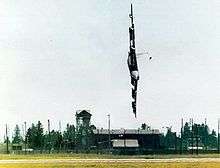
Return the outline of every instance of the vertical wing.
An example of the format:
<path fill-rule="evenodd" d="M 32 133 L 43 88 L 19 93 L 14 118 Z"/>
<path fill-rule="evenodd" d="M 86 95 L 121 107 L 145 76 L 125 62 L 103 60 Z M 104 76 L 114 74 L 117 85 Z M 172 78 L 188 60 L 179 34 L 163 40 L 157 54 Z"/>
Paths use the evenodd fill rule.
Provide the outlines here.
<path fill-rule="evenodd" d="M 132 99 L 133 97 L 132 106 L 133 112 L 136 118 L 136 110 L 137 92 L 137 86 L 139 78 L 139 75 L 137 61 L 135 47 L 135 33 L 133 19 L 133 12 L 132 3 L 131 5 L 131 14 L 129 16 L 131 20 L 131 26 L 129 28 L 129 38 L 130 44 L 128 56 L 128 60 L 127 60 L 129 71 L 130 71 L 131 83 L 133 85 L 132 90 Z"/>

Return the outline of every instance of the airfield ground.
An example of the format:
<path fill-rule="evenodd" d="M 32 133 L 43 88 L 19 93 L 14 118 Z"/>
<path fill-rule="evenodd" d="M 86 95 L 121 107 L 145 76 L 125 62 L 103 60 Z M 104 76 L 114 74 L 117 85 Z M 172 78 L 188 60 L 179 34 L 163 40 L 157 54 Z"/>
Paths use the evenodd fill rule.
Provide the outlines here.
<path fill-rule="evenodd" d="M 99 155 L 78 155 L 74 154 L 70 155 L 58 154 L 51 154 L 49 155 L 0 155 L 0 168 L 85 168 L 119 168 L 173 168 L 220 168 L 220 157 L 217 155 L 200 155 L 195 158 L 194 156 L 189 157 L 189 155 L 182 156 L 176 155 L 177 157 L 173 155 L 147 156 L 139 156 L 139 158 L 136 156 L 117 156 L 113 156 L 103 155 L 105 156 Z"/>

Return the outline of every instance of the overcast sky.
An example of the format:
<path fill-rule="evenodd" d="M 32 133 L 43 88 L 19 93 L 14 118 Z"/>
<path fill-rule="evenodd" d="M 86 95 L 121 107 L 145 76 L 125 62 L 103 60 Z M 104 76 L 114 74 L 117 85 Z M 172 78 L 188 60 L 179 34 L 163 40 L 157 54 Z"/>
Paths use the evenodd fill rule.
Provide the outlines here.
<path fill-rule="evenodd" d="M 220 2 L 216 0 L 204 1 L 206 0 L 196 1 L 186 0 L 182 1 L 170 0 L 163 1 L 159 0 L 139 0 L 133 1 L 136 33 L 136 44 L 137 52 L 148 51 L 153 58 L 150 62 L 145 55 L 138 59 L 140 75 L 138 90 L 137 119 L 134 118 L 131 107 L 131 90 L 130 79 L 126 61 L 129 43 L 128 36 L 130 1 L 106 0 L 64 0 L 60 1 L 48 0 L 1 0 L 0 5 L 0 126 L 0 136 L 3 137 L 5 124 L 8 122 L 11 132 L 16 123 L 20 125 L 26 120 L 28 125 L 39 120 L 46 126 L 47 119 L 51 119 L 52 128 L 57 129 L 59 120 L 61 120 L 63 130 L 67 122 L 75 123 L 75 110 L 90 109 L 92 114 L 92 123 L 99 127 L 107 127 L 107 113 L 111 114 L 111 128 L 137 128 L 144 122 L 153 127 L 161 129 L 162 126 L 173 126 L 174 130 L 179 130 L 181 117 L 188 121 L 191 116 L 198 122 L 203 122 L 205 117 L 212 128 L 216 128 L 217 120 L 220 116 L 220 11 Z"/>

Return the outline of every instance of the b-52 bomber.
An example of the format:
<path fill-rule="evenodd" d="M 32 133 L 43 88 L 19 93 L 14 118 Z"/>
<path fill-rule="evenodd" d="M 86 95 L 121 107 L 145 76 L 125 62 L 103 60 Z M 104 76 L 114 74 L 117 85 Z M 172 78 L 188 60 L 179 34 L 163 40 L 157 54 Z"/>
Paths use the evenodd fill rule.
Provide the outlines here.
<path fill-rule="evenodd" d="M 135 32 L 133 18 L 133 14 L 132 3 L 131 5 L 131 12 L 129 16 L 131 20 L 131 26 L 129 28 L 129 39 L 130 43 L 128 55 L 128 59 L 127 60 L 128 66 L 130 73 L 132 88 L 132 98 L 133 98 L 132 102 L 132 106 L 133 112 L 136 119 L 136 111 L 137 93 L 137 87 L 139 78 L 139 74 L 138 69 L 137 60 L 135 48 Z"/>

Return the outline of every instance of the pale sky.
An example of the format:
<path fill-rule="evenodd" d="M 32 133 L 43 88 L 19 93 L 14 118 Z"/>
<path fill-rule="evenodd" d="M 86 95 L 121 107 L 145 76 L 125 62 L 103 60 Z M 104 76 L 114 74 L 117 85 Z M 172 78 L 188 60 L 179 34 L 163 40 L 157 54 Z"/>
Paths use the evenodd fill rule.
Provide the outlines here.
<path fill-rule="evenodd" d="M 52 128 L 57 129 L 59 120 L 61 120 L 63 130 L 66 123 L 75 123 L 75 110 L 90 109 L 92 114 L 92 123 L 99 127 L 107 127 L 107 114 L 111 114 L 111 128 L 137 128 L 144 122 L 154 128 L 160 129 L 164 126 L 173 126 L 174 130 L 179 132 L 181 117 L 188 121 L 192 116 L 196 122 L 202 122 L 206 118 L 209 125 L 216 130 L 218 117 L 220 117 L 220 4 L 218 0 L 185 1 L 168 0 L 164 1 L 160 0 L 120 0 L 64 0 L 60 1 L 48 0 L 1 0 L 0 5 L 0 129 L 0 140 L 4 136 L 5 123 L 9 123 L 10 131 L 14 130 L 15 124 L 21 125 L 26 120 L 28 125 L 39 120 L 46 126 L 47 119 L 51 120 Z M 126 61 L 129 43 L 128 38 L 129 15 L 131 2 L 133 2 L 136 33 L 136 44 L 137 52 L 148 51 L 153 58 L 150 62 L 145 55 L 138 59 L 140 78 L 138 89 L 137 119 L 134 118 L 131 107 L 131 90 L 130 79 Z"/>

